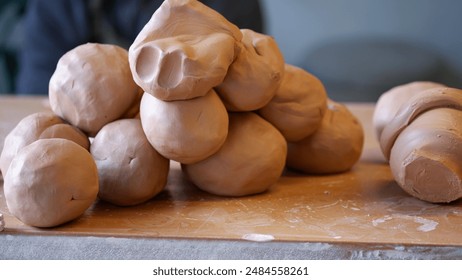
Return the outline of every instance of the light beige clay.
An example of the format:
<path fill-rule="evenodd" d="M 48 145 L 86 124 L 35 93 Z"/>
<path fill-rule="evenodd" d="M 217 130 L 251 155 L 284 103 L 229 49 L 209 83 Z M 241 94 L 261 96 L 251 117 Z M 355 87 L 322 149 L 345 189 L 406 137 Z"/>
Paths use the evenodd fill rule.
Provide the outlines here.
<path fill-rule="evenodd" d="M 439 108 L 454 108 L 462 110 L 462 90 L 454 88 L 449 88 L 435 88 L 426 90 L 415 96 L 404 103 L 400 107 L 394 118 L 385 126 L 382 132 L 380 140 L 380 147 L 386 159 L 389 159 L 392 147 L 399 134 L 421 114 L 427 111 Z"/>
<path fill-rule="evenodd" d="M 99 178 L 99 190 L 98 197 L 103 200 L 121 206 L 130 206 L 142 203 L 152 198 L 164 189 L 167 181 L 169 166 L 169 160 L 160 155 L 149 143 L 144 133 L 139 119 L 124 119 L 112 122 L 104 126 L 98 133 L 94 139 L 91 146 L 91 153 L 97 165 Z"/>
<path fill-rule="evenodd" d="M 343 105 L 329 100 L 327 110 L 323 118 L 321 125 L 318 130 L 311 135 L 297 142 L 289 142 L 288 147 L 287 166 L 305 173 L 320 174 L 326 174 L 344 172 L 352 168 L 355 163 L 359 160 L 362 151 L 364 140 L 364 132 L 362 126 L 353 114 Z"/>
<path fill-rule="evenodd" d="M 90 136 L 94 136 L 105 124 L 123 117 L 130 117 L 136 115 L 138 103 L 141 96 L 140 89 L 133 80 L 128 62 L 128 52 L 122 48 L 112 45 L 87 43 L 71 50 L 60 58 L 55 71 L 50 80 L 49 87 L 49 96 L 51 108 L 56 114 L 75 126 L 79 128 Z"/>
<path fill-rule="evenodd" d="M 73 142 L 65 139 L 40 139 L 20 150 L 18 154 L 13 158 L 9 169 L 4 179 L 4 190 L 7 207 L 12 215 L 28 225 L 39 227 L 50 227 L 57 226 L 81 216 L 95 200 L 98 192 L 98 176 L 96 166 L 89 152 Z"/>
<path fill-rule="evenodd" d="M 164 101 L 183 100 L 206 95 L 210 90 L 222 82 L 227 72 L 229 66 L 233 61 L 238 50 L 238 43 L 243 38 L 240 30 L 217 12 L 196 0 L 166 0 L 154 14 L 150 20 L 141 31 L 129 49 L 129 60 L 134 79 L 143 90 Z"/>
<path fill-rule="evenodd" d="M 210 90 L 207 95 L 189 100 L 179 101 L 163 101 L 145 92 L 141 102 L 140 115 L 143 128 L 148 140 L 155 149 L 166 158 L 182 163 L 190 164 L 203 160 L 217 151 L 225 141 L 228 131 L 228 114 L 222 102 L 214 90 Z"/>
<path fill-rule="evenodd" d="M 182 165 L 184 172 L 195 185 L 201 189 L 213 194 L 227 196 L 242 196 L 255 194 L 263 192 L 267 190 L 279 180 L 285 165 L 285 160 L 287 153 L 287 145 L 285 140 L 278 130 L 269 123 L 256 114 L 251 112 L 245 113 L 229 113 L 230 120 L 229 133 L 226 141 L 218 152 L 206 159 L 197 163 L 189 165 Z"/>
<path fill-rule="evenodd" d="M 275 96 L 266 106 L 259 110 L 260 115 L 275 126 L 283 135 L 287 141 L 299 141 L 314 133 L 320 126 L 324 115 L 327 109 L 327 93 L 322 83 L 319 79 L 302 69 L 292 65 L 286 64 L 284 77 L 280 86 L 277 90 Z"/>
<path fill-rule="evenodd" d="M 231 65 L 223 82 L 215 88 L 217 92 L 223 101 L 228 111 L 252 111 L 260 109 L 268 103 L 274 96 L 282 80 L 284 73 L 284 59 L 274 39 L 270 36 L 258 33 L 248 29 L 241 30 L 243 35 L 242 46 L 235 60 Z"/>
<path fill-rule="evenodd" d="M 391 121 L 396 114 L 401 105 L 414 96 L 428 89 L 439 87 L 446 87 L 443 85 L 438 83 L 423 81 L 417 81 L 395 87 L 384 93 L 380 96 L 377 102 L 374 110 L 373 119 L 373 125 L 378 140 L 379 139 L 384 127 Z"/>
<path fill-rule="evenodd" d="M 21 120 L 5 138 L 4 146 L 0 158 L 0 169 L 4 177 L 13 158 L 22 148 L 39 139 L 54 138 L 61 138 L 70 140 L 78 144 L 88 150 L 90 145 L 89 141 L 86 135 L 77 128 L 70 125 L 54 114 L 50 112 L 42 112 L 32 114 Z"/>
<path fill-rule="evenodd" d="M 380 142 L 383 153 L 389 161 L 393 176 L 398 184 L 407 192 L 413 196 L 425 201 L 437 203 L 450 202 L 462 197 L 462 130 L 460 125 L 462 121 L 462 90 L 451 88 L 433 88 L 420 93 L 402 104 L 395 117 L 385 126 L 381 136 Z"/>
<path fill-rule="evenodd" d="M 118 119 L 126 119 L 135 118 L 139 118 L 139 114 L 140 106 L 141 99 L 144 93 L 144 91 L 139 87 L 138 86 L 138 91 L 135 98 L 132 102 L 133 103 L 128 106 L 128 110 Z"/>

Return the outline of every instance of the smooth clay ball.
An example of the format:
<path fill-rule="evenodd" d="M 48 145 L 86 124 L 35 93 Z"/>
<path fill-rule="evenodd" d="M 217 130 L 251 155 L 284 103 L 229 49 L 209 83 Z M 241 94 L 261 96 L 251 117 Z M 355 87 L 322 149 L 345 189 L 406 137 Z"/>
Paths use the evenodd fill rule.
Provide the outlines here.
<path fill-rule="evenodd" d="M 377 102 L 374 110 L 373 119 L 373 124 L 377 138 L 380 139 L 381 134 L 384 128 L 394 117 L 400 108 L 402 104 L 406 102 L 413 97 L 423 92 L 428 89 L 442 87 L 446 87 L 443 85 L 438 83 L 421 81 L 417 81 L 395 87 L 384 93 L 380 97 Z"/>
<path fill-rule="evenodd" d="M 222 145 L 225 141 L 228 131 L 228 114 L 223 104 L 213 89 L 206 96 L 195 98 L 190 100 L 172 101 L 163 101 L 147 93 L 144 94 L 141 102 L 140 115 L 143 128 L 148 140 L 155 149 L 166 158 L 182 163 L 189 164 L 197 162 L 206 158 L 216 152 Z"/>
<path fill-rule="evenodd" d="M 60 138 L 70 140 L 78 144 L 88 150 L 90 145 L 89 141 L 87 136 L 77 128 L 69 124 L 51 112 L 42 112 L 32 114 L 22 119 L 8 135 L 5 139 L 4 147 L 0 156 L 0 169 L 4 177 L 11 162 L 11 161 L 20 149 L 30 144 L 39 139 L 54 138 Z"/>
<path fill-rule="evenodd" d="M 39 227 L 50 227 L 57 226 L 77 218 L 83 214 L 95 200 L 98 192 L 98 176 L 95 162 L 88 151 L 71 141 L 63 139 L 40 139 L 20 150 L 13 160 L 4 180 L 4 190 L 7 206 L 11 214 L 28 225 Z"/>
<path fill-rule="evenodd" d="M 287 166 L 294 169 L 310 174 L 322 174 L 339 173 L 349 170 L 359 159 L 362 151 L 364 140 L 364 133 L 361 125 L 354 115 L 343 105 L 332 101 L 329 101 L 327 110 L 323 118 L 320 128 L 313 134 L 297 142 L 289 142 L 288 147 Z"/>
<path fill-rule="evenodd" d="M 124 119 L 115 121 L 104 126 L 98 133 L 94 139 L 91 146 L 91 153 L 95 160 L 98 169 L 99 179 L 99 192 L 98 197 L 103 200 L 121 206 L 129 206 L 139 204 L 152 198 L 164 189 L 167 181 L 169 166 L 169 160 L 160 155 L 149 143 L 142 129 L 141 123 L 139 119 Z"/>
<path fill-rule="evenodd" d="M 142 93 L 133 80 L 128 62 L 128 54 L 126 50 L 118 46 L 103 44 L 87 43 L 71 50 L 60 58 L 55 71 L 50 80 L 49 87 L 49 97 L 52 110 L 59 116 L 80 129 L 90 136 L 94 136 L 105 124 L 124 117 L 132 117 L 136 115 Z"/>
<path fill-rule="evenodd" d="M 226 141 L 218 152 L 206 159 L 197 163 L 189 165 L 182 165 L 184 172 L 195 185 L 201 189 L 213 194 L 225 196 L 242 196 L 255 194 L 263 192 L 267 190 L 279 180 L 285 165 L 285 160 L 287 153 L 287 144 L 280 132 L 269 123 L 256 114 L 251 112 L 246 113 L 230 113 L 230 120 L 229 133 Z"/>
<path fill-rule="evenodd" d="M 264 107 L 258 111 L 261 116 L 275 126 L 283 135 L 287 141 L 298 141 L 303 139 L 314 133 L 320 126 L 324 115 L 327 109 L 327 93 L 322 83 L 319 79 L 302 69 L 288 64 L 285 65 L 285 73 L 280 86 L 277 90 L 273 99 Z"/>
<path fill-rule="evenodd" d="M 236 58 L 229 68 L 226 76 L 223 82 L 215 88 L 220 97 L 223 101 L 228 111 L 252 111 L 260 109 L 268 103 L 274 96 L 278 87 L 281 83 L 284 73 L 284 59 L 274 39 L 270 36 L 258 33 L 248 29 L 242 29 L 243 36 L 241 49 Z"/>

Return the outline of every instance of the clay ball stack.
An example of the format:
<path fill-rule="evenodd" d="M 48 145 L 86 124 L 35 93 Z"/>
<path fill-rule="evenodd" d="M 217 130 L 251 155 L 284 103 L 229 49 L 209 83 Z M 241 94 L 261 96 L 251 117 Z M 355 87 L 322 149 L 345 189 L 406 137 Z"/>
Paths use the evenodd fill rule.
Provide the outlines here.
<path fill-rule="evenodd" d="M 81 216 L 97 198 L 121 206 L 133 206 L 150 200 L 162 191 L 167 183 L 170 160 L 180 163 L 184 176 L 203 191 L 217 195 L 236 197 L 263 193 L 276 184 L 286 167 L 310 174 L 327 174 L 347 171 L 357 162 L 361 154 L 364 136 L 361 125 L 346 107 L 329 99 L 321 81 L 304 70 L 286 63 L 273 37 L 248 30 L 241 30 L 218 13 L 196 0 L 166 0 L 138 35 L 128 51 L 112 45 L 89 43 L 76 47 L 61 58 L 50 81 L 49 92 L 52 113 L 41 113 L 26 117 L 6 138 L 0 161 L 6 200 L 11 213 L 28 225 L 42 227 L 57 226 Z"/>

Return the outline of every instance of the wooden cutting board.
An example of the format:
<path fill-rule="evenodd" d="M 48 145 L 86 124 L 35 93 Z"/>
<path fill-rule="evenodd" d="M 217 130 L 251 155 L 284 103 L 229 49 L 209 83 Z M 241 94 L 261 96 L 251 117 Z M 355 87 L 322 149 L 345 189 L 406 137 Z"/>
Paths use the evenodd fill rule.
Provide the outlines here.
<path fill-rule="evenodd" d="M 199 190 L 185 179 L 178 164 L 172 162 L 167 189 L 145 204 L 132 207 L 119 207 L 98 201 L 80 218 L 64 225 L 49 229 L 42 229 L 26 226 L 8 212 L 3 193 L 3 182 L 0 183 L 0 211 L 5 216 L 6 228 L 3 234 L 27 234 L 72 236 L 76 235 L 157 238 L 213 239 L 226 240 L 330 242 L 383 244 L 462 245 L 462 201 L 449 204 L 430 204 L 409 196 L 394 182 L 388 166 L 380 152 L 372 127 L 371 121 L 374 104 L 347 104 L 352 112 L 360 119 L 366 133 L 366 141 L 361 159 L 350 172 L 325 176 L 315 176 L 286 171 L 277 183 L 266 193 L 242 198 L 228 198 L 211 195 Z M 0 148 L 6 135 L 23 116 L 46 109 L 46 100 L 39 98 L 2 96 L 0 100 Z"/>

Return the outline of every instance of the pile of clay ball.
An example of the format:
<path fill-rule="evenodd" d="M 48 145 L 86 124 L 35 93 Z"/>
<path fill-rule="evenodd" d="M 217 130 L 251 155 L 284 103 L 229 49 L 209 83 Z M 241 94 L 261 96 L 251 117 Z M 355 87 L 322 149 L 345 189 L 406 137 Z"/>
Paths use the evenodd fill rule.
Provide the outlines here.
<path fill-rule="evenodd" d="M 97 198 L 121 206 L 133 206 L 150 200 L 166 187 L 171 160 L 180 163 L 183 174 L 197 187 L 212 194 L 226 196 L 246 196 L 264 192 L 277 182 L 286 167 L 306 173 L 323 174 L 348 171 L 360 157 L 364 137 L 361 125 L 345 106 L 329 100 L 322 84 L 316 77 L 299 68 L 287 64 L 272 37 L 249 30 L 240 30 L 218 13 L 195 0 L 166 0 L 139 34 L 128 51 L 113 45 L 87 43 L 77 47 L 62 56 L 49 83 L 49 99 L 52 112 L 37 113 L 24 118 L 7 137 L 0 159 L 0 167 L 4 177 L 4 192 L 9 211 L 26 224 L 39 227 L 56 226 L 81 216 Z"/>

